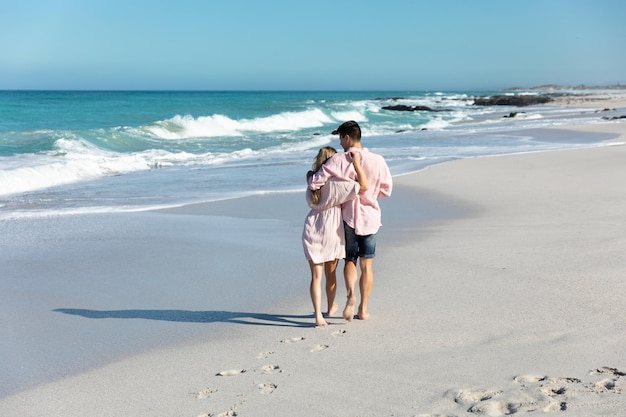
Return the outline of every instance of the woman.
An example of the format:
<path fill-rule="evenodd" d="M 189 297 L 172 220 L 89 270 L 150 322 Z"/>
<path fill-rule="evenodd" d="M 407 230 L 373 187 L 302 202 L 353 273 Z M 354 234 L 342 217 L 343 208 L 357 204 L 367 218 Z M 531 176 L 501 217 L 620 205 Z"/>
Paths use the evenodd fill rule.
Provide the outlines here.
<path fill-rule="evenodd" d="M 351 155 L 345 154 L 335 156 L 350 158 L 355 169 L 357 181 L 345 181 L 333 179 L 319 190 L 307 190 L 306 198 L 311 210 L 306 217 L 302 236 L 305 255 L 308 260 L 311 272 L 310 294 L 314 309 L 316 326 L 324 326 L 328 325 L 321 311 L 321 304 L 322 294 L 321 283 L 324 273 L 326 277 L 327 315 L 331 317 L 338 307 L 334 301 L 336 293 L 336 271 L 338 264 L 338 260 L 345 257 L 345 237 L 341 212 L 341 204 L 356 198 L 358 193 L 367 190 L 367 181 L 362 169 L 360 155 L 356 153 Z M 312 166 L 312 170 L 307 173 L 307 180 L 330 158 L 337 154 L 336 150 L 331 147 L 324 147 L 319 150 Z"/>

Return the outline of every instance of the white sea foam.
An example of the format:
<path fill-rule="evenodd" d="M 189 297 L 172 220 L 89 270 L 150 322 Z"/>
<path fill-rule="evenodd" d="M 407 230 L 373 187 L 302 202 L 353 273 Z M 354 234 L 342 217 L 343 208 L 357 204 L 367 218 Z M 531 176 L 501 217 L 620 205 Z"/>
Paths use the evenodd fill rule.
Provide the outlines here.
<path fill-rule="evenodd" d="M 145 126 L 144 130 L 159 138 L 166 139 L 180 139 L 198 137 L 237 136 L 241 135 L 238 122 L 222 115 L 205 116 L 194 118 L 189 115 L 182 116 L 177 115 L 172 118 L 167 120 L 157 122 L 153 125 Z"/>
<path fill-rule="evenodd" d="M 535 120 L 542 119 L 543 117 L 541 114 L 537 113 L 517 113 L 514 117 L 518 119 L 531 120 Z"/>
<path fill-rule="evenodd" d="M 359 122 L 367 122 L 368 120 L 366 116 L 362 113 L 356 110 L 349 111 L 340 111 L 332 113 L 332 117 L 338 122 L 342 122 L 348 120 L 353 120 Z"/>
<path fill-rule="evenodd" d="M 302 129 L 320 127 L 325 124 L 336 122 L 319 109 L 312 109 L 307 111 L 295 112 L 285 112 L 269 116 L 250 119 L 235 120 L 223 115 L 203 116 L 195 118 L 189 115 L 183 116 L 178 115 L 172 118 L 152 124 L 143 128 L 147 132 L 161 139 L 184 139 L 188 138 L 241 136 L 247 133 L 256 132 L 261 133 L 298 131 Z"/>
<path fill-rule="evenodd" d="M 449 126 L 450 126 L 450 122 L 443 119 L 444 118 L 437 117 L 439 118 L 434 118 L 430 119 L 427 123 L 423 125 L 423 128 L 430 130 L 441 130 Z"/>
<path fill-rule="evenodd" d="M 96 178 L 108 175 L 116 175 L 149 168 L 146 158 L 138 154 L 120 154 L 99 149 L 83 140 L 76 140 L 60 139 L 55 142 L 55 150 L 42 155 L 25 155 L 18 160 L 14 159 L 0 169 L 0 195 L 8 195 L 17 193 L 37 190 Z"/>
<path fill-rule="evenodd" d="M 183 151 L 173 152 L 157 149 L 151 149 L 139 152 L 117 152 L 101 149 L 81 138 L 59 139 L 55 142 L 54 150 L 43 154 L 32 154 L 0 159 L 0 195 L 4 196 L 33 191 L 110 176 L 173 166 L 185 167 L 219 165 L 249 161 L 253 163 L 269 158 L 292 158 L 297 154 L 307 155 L 314 149 L 327 145 L 335 138 L 330 135 L 315 135 L 311 139 L 303 141 L 285 142 L 259 149 L 242 148 L 227 152 L 205 152 L 196 154 Z"/>
<path fill-rule="evenodd" d="M 186 202 L 200 198 L 220 198 L 228 193 L 243 193 L 263 187 L 271 191 L 302 186 L 302 172 L 306 172 L 318 148 L 325 145 L 338 146 L 337 138 L 329 133 L 345 120 L 355 120 L 361 123 L 367 147 L 385 156 L 394 173 L 420 169 L 428 164 L 456 158 L 519 152 L 571 146 L 564 141 L 555 145 L 516 137 L 503 137 L 511 130 L 566 125 L 574 123 L 601 123 L 600 116 L 594 112 L 582 113 L 579 108 L 560 108 L 556 106 L 527 107 L 511 118 L 509 108 L 474 106 L 471 95 L 435 92 L 430 94 L 383 98 L 332 99 L 300 97 L 268 114 L 264 106 L 248 108 L 234 101 L 228 106 L 185 106 L 176 117 L 167 108 L 160 121 L 148 123 L 142 118 L 106 118 L 102 124 L 92 128 L 90 124 L 68 127 L 61 123 L 57 129 L 39 129 L 0 133 L 4 146 L 0 163 L 0 212 L 73 210 L 80 207 L 109 206 L 125 208 L 130 205 L 149 206 L 173 202 Z M 389 111 L 381 108 L 395 104 L 427 106 L 437 111 Z M 199 116 L 183 115 L 194 108 L 206 114 Z M 89 180 L 90 187 L 78 185 Z M 123 176 L 118 180 L 104 177 Z"/>

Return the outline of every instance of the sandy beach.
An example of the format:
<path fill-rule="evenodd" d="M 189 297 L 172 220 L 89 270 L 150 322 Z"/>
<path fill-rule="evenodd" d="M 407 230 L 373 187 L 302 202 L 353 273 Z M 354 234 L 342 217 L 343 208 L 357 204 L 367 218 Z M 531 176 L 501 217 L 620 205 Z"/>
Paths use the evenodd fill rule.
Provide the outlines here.
<path fill-rule="evenodd" d="M 626 120 L 577 127 L 569 132 L 600 132 L 614 136 L 604 147 L 459 160 L 395 178 L 394 196 L 382 202 L 384 227 L 380 231 L 369 320 L 346 323 L 338 314 L 327 328 L 315 328 L 308 294 L 309 274 L 300 244 L 300 232 L 307 209 L 302 194 L 285 193 L 143 213 L 109 214 L 38 220 L 42 235 L 26 236 L 19 229 L 32 231 L 32 224 L 15 223 L 8 232 L 25 237 L 2 255 L 6 270 L 24 279 L 10 288 L 16 303 L 4 309 L 14 309 L 25 322 L 3 322 L 15 343 L 2 345 L 2 354 L 16 361 L 1 368 L 15 382 L 1 386 L 0 415 L 4 417 L 153 416 L 485 416 L 520 415 L 623 416 L 626 409 L 626 283 L 624 276 L 626 261 Z M 229 240 L 213 237 L 211 230 L 228 230 Z M 341 284 L 337 295 L 341 303 L 346 292 Z M 272 234 L 271 246 L 266 245 L 262 236 Z"/>

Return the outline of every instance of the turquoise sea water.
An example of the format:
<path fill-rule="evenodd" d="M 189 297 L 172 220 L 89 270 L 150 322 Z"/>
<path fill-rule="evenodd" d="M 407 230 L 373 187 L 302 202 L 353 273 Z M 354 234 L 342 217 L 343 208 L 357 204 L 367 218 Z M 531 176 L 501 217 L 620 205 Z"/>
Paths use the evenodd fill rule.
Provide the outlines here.
<path fill-rule="evenodd" d="M 329 133 L 345 120 L 356 120 L 362 125 L 364 146 L 385 156 L 394 174 L 418 170 L 428 165 L 458 158 L 547 150 L 589 145 L 588 139 L 555 140 L 536 136 L 528 129 L 600 121 L 600 117 L 590 111 L 546 105 L 523 108 L 474 106 L 473 97 L 503 93 L 465 91 L 449 92 L 149 92 L 1 91 L 0 96 L 0 218 L 83 212 L 138 210 L 234 197 L 260 192 L 298 190 L 304 187 L 304 177 L 318 148 L 327 144 L 339 148 L 338 139 Z M 409 112 L 385 110 L 384 105 L 427 106 L 436 111 Z M 506 117 L 512 112 L 519 112 L 515 117 Z"/>

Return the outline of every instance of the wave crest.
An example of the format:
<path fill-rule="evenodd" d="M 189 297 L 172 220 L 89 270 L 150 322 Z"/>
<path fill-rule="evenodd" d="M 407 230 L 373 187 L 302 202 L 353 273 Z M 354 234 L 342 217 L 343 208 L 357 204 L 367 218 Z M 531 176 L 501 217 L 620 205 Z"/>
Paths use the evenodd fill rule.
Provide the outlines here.
<path fill-rule="evenodd" d="M 183 139 L 205 137 L 203 138 L 242 136 L 251 133 L 291 132 L 303 129 L 321 127 L 329 123 L 335 123 L 334 119 L 328 116 L 321 109 L 312 109 L 307 111 L 297 112 L 286 112 L 260 118 L 235 120 L 223 115 L 217 114 L 210 116 L 202 116 L 195 118 L 189 115 L 182 116 L 178 115 L 170 119 L 159 121 L 151 125 L 146 126 L 142 129 L 151 135 L 163 139 Z"/>

